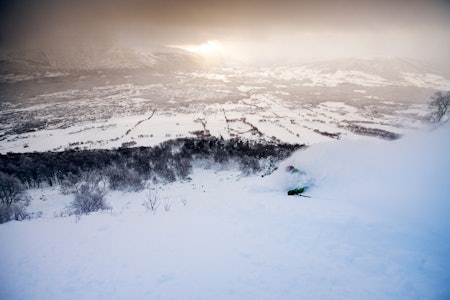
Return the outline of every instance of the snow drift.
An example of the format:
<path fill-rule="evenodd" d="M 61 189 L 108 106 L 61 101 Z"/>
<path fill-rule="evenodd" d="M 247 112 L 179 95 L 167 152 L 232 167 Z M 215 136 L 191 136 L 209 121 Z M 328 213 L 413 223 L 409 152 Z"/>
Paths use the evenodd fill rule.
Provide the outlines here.
<path fill-rule="evenodd" d="M 448 156 L 450 149 L 450 126 L 439 130 L 419 132 L 408 136 L 400 140 L 391 142 L 345 141 L 334 143 L 315 145 L 303 152 L 298 152 L 291 160 L 315 179 L 315 188 L 310 192 L 316 197 L 323 197 L 330 201 L 348 201 L 381 217 L 391 217 L 400 222 L 418 222 L 422 225 L 427 225 L 439 227 L 444 226 L 450 229 L 450 222 L 448 215 L 450 208 L 449 196 L 450 192 L 450 160 Z"/>

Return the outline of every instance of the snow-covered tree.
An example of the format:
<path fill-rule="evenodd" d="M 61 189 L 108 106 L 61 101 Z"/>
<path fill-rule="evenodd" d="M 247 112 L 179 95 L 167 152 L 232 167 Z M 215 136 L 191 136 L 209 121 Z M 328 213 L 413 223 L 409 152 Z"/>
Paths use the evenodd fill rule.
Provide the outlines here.
<path fill-rule="evenodd" d="M 449 106 L 450 108 L 450 90 L 445 93 L 438 91 L 431 97 L 431 101 L 429 105 L 432 110 L 433 110 L 431 114 L 430 118 L 432 122 L 440 123 L 443 119 L 444 117 L 450 113 Z M 449 119 L 445 120 L 446 121 Z"/>

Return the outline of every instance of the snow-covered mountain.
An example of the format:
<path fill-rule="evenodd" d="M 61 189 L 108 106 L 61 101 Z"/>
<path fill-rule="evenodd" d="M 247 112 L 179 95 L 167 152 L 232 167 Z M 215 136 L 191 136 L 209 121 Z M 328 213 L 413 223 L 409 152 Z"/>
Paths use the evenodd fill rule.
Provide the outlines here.
<path fill-rule="evenodd" d="M 63 49 L 42 48 L 29 49 L 5 53 L 1 59 L 2 73 L 21 73 L 43 71 L 99 70 L 104 69 L 127 69 L 150 68 L 165 70 L 196 68 L 201 67 L 201 58 L 194 54 L 184 50 L 165 47 L 155 47 L 154 49 L 140 50 L 123 46 L 111 45 L 102 47 L 94 46 L 72 47 L 67 47 Z"/>
<path fill-rule="evenodd" d="M 450 88 L 450 77 L 447 69 L 437 64 L 428 62 L 396 58 L 382 58 L 360 59 L 356 58 L 354 59 L 342 59 L 323 61 L 277 66 L 272 66 L 260 69 L 254 73 L 264 77 L 268 77 L 280 80 L 295 81 L 301 82 L 303 86 L 315 86 L 334 87 L 344 84 L 350 84 L 368 87 L 403 86 L 413 86 L 446 90 Z"/>
<path fill-rule="evenodd" d="M 335 73 L 341 71 L 351 71 L 360 72 L 377 75 L 388 80 L 397 80 L 402 78 L 402 73 L 416 73 L 421 74 L 432 73 L 446 76 L 445 71 L 446 69 L 442 68 L 434 63 L 411 59 L 387 57 L 389 58 L 358 58 L 338 59 L 314 62 L 306 65 L 309 68 L 322 71 L 324 73 Z"/>
<path fill-rule="evenodd" d="M 127 69 L 150 68 L 158 71 L 196 69 L 207 66 L 233 65 L 233 60 L 223 60 L 207 63 L 205 59 L 199 55 L 182 49 L 163 46 L 150 46 L 146 48 L 139 48 L 111 42 L 75 44 L 56 47 L 41 47 L 17 49 L 0 53 L 1 73 L 28 73 L 42 71 L 96 70 L 105 69 Z M 445 77 L 450 76 L 447 66 L 440 63 L 420 61 L 410 59 L 392 58 L 353 58 L 309 61 L 293 64 L 273 65 L 267 66 L 263 65 L 252 65 L 256 67 L 266 69 L 276 73 L 283 73 L 281 77 L 286 79 L 299 73 L 299 70 L 307 70 L 317 75 L 348 73 L 363 73 L 375 77 L 379 77 L 389 81 L 394 81 L 402 79 L 404 74 L 434 74 Z"/>

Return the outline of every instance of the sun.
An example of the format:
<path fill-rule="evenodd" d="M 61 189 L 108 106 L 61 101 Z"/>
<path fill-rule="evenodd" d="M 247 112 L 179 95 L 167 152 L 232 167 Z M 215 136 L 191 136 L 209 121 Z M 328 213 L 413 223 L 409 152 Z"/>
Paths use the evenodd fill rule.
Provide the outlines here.
<path fill-rule="evenodd" d="M 199 46 L 194 46 L 189 49 L 186 49 L 189 51 L 201 54 L 207 54 L 211 53 L 218 52 L 222 51 L 223 49 L 222 45 L 217 41 L 206 41 L 208 42 L 198 45 Z"/>
<path fill-rule="evenodd" d="M 217 54 L 224 51 L 224 48 L 222 44 L 218 41 L 206 41 L 208 42 L 196 45 L 188 45 L 172 46 L 174 47 L 183 49 L 190 52 L 206 56 L 213 55 Z"/>

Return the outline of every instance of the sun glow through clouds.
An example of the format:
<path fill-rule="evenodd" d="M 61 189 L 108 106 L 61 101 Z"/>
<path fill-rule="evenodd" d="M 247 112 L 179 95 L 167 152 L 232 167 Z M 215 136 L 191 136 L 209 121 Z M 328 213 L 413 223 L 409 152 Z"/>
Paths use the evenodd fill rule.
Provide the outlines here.
<path fill-rule="evenodd" d="M 224 47 L 223 46 L 220 42 L 216 41 L 206 41 L 208 42 L 202 44 L 196 45 L 186 45 L 174 46 L 172 47 L 179 48 L 184 49 L 184 50 L 198 54 L 208 56 L 208 55 L 212 55 L 220 53 L 224 51 Z"/>

